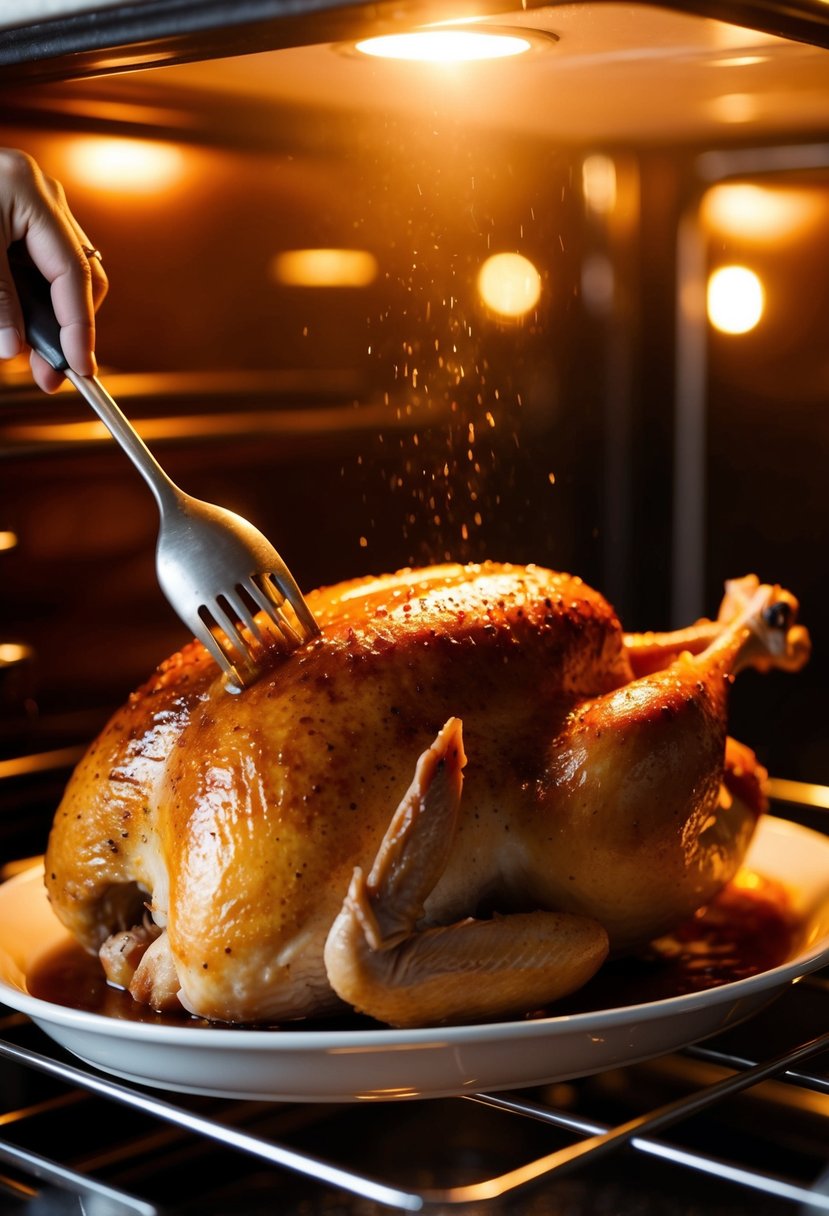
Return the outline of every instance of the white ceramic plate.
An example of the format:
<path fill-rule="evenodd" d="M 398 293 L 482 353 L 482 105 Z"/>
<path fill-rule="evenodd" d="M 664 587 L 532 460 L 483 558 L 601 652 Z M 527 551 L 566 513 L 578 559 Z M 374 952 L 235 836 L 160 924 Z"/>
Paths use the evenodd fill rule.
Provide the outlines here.
<path fill-rule="evenodd" d="M 48 1035 L 79 1058 L 115 1076 L 168 1090 L 238 1098 L 332 1102 L 444 1096 L 549 1083 L 648 1058 L 712 1035 L 752 1015 L 799 976 L 829 963 L 829 837 L 768 816 L 762 821 L 746 863 L 750 868 L 789 887 L 806 926 L 795 957 L 774 969 L 706 991 L 625 1007 L 536 1020 L 436 1029 L 248 1030 L 132 1022 L 46 1002 L 30 994 L 26 980 L 46 954 L 59 946 L 66 936 L 47 903 L 40 868 L 29 870 L 0 887 L 0 1002 L 30 1016 Z"/>

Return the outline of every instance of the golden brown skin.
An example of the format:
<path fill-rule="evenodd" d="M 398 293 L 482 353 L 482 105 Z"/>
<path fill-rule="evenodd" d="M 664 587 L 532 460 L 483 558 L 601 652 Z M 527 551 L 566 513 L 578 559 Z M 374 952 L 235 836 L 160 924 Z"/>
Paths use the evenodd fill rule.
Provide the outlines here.
<path fill-rule="evenodd" d="M 447 566 L 342 584 L 307 597 L 322 634 L 291 655 L 276 655 L 268 673 L 241 695 L 229 695 L 207 654 L 195 643 L 169 661 L 116 715 L 79 766 L 56 815 L 46 858 L 46 886 L 58 916 L 121 983 L 126 971 L 135 998 L 162 1008 L 176 1004 L 217 1021 L 262 1022 L 325 1013 L 346 1003 L 398 1025 L 497 1016 L 536 1007 L 584 983 L 607 953 L 653 937 L 703 903 L 735 873 L 762 808 L 761 772 L 748 751 L 740 751 L 741 785 L 724 797 L 727 683 L 741 664 L 799 666 L 807 652 L 806 632 L 792 625 L 797 603 L 785 593 L 743 579 L 719 623 L 701 625 L 709 649 L 677 659 L 673 637 L 625 636 L 610 605 L 579 580 L 535 567 L 488 566 Z M 761 600 L 788 606 L 774 626 L 744 624 Z M 478 985 L 455 973 L 471 949 L 488 980 Z M 160 935 L 140 927 L 146 901 Z"/>

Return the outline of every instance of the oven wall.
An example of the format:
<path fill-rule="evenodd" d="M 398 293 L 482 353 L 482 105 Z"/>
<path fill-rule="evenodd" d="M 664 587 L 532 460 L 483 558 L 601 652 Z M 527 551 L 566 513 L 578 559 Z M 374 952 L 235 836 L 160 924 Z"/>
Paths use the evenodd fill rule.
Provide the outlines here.
<path fill-rule="evenodd" d="M 103 378 L 183 488 L 241 511 L 269 534 L 304 587 L 441 559 L 535 561 L 579 573 L 607 593 L 629 628 L 667 627 L 716 608 L 724 578 L 753 570 L 802 594 L 805 617 L 821 641 L 826 514 L 819 485 L 827 431 L 820 410 L 820 321 L 827 308 L 824 283 L 811 294 L 811 320 L 786 347 L 768 327 L 745 342 L 696 333 L 703 456 L 694 463 L 683 446 L 681 375 L 689 347 L 681 302 L 688 288 L 678 235 L 704 193 L 699 148 L 578 147 L 472 130 L 443 113 L 420 123 L 379 110 L 374 121 L 353 125 L 323 114 L 298 114 L 191 98 L 189 111 L 152 90 L 138 111 L 133 80 L 126 112 L 116 83 L 35 87 L 8 109 L 0 144 L 27 148 L 65 187 L 86 230 L 104 251 L 112 289 L 100 315 L 99 352 Z M 33 648 L 3 679 L 2 731 L 6 753 L 83 737 L 160 659 L 186 639 L 154 580 L 155 507 L 124 457 L 100 436 L 71 390 L 48 400 L 29 387 L 25 365 L 0 368 L 0 528 L 17 538 L 0 556 L 0 639 Z M 762 758 L 778 775 L 829 781 L 825 730 L 819 704 L 826 663 L 819 655 L 804 677 L 748 678 L 736 704 L 735 732 L 758 744 Z M 313 288 L 281 284 L 274 260 L 287 249 L 334 246 L 367 250 L 377 262 L 376 278 L 364 286 Z M 540 271 L 539 304 L 518 322 L 495 316 L 479 300 L 477 272 L 493 251 L 521 251 Z M 774 265 L 796 299 L 806 247 Z M 699 229 L 706 259 L 722 259 L 722 240 Z M 774 348 L 774 376 L 758 369 L 758 352 Z M 686 556 L 686 517 L 697 521 L 697 543 Z M 694 491 L 677 506 L 678 483 Z M 825 207 L 826 182 L 813 185 Z"/>

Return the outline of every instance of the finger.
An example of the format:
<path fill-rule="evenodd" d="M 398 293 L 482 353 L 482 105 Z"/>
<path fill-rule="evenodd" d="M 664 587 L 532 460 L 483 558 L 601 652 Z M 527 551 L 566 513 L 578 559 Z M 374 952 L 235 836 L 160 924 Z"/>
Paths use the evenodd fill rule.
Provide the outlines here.
<path fill-rule="evenodd" d="M 62 240 L 51 229 L 51 225 L 44 225 L 37 230 L 29 230 L 26 243 L 35 264 L 51 283 L 52 307 L 61 330 L 61 347 L 69 365 L 82 376 L 94 376 L 96 371 L 95 352 L 95 315 L 92 309 L 92 274 L 83 251 L 75 243 L 74 233 L 69 241 L 61 232 Z"/>
<path fill-rule="evenodd" d="M 87 260 L 91 277 L 91 285 L 94 311 L 97 311 L 107 294 L 109 285 L 100 254 L 84 229 L 77 220 L 68 206 L 63 188 L 60 182 L 47 178 L 46 183 L 52 194 L 55 204 L 67 225 L 71 228 L 79 246 Z"/>
<path fill-rule="evenodd" d="M 30 365 L 33 377 L 38 386 L 47 393 L 54 393 L 61 385 L 64 379 L 63 374 L 55 369 L 33 349 L 30 353 Z"/>
<path fill-rule="evenodd" d="M 87 260 L 91 277 L 91 287 L 94 313 L 98 310 L 107 295 L 109 287 L 109 280 L 102 263 L 100 252 L 93 247 L 83 230 L 78 227 L 77 234 L 83 253 Z"/>
<path fill-rule="evenodd" d="M 24 329 L 20 305 L 9 265 L 6 249 L 0 241 L 0 360 L 14 357 L 24 349 Z"/>
<path fill-rule="evenodd" d="M 78 292 L 77 284 L 72 276 L 52 282 L 52 303 L 57 319 L 61 324 L 61 346 L 70 366 L 85 376 L 94 376 L 98 366 L 95 357 L 95 313 L 105 298 L 109 287 L 109 280 L 100 258 L 83 230 L 71 214 L 67 214 L 66 219 L 79 245 L 81 273 L 84 281 L 84 289 L 88 302 L 79 320 L 77 314 Z M 62 299 L 67 299 L 67 315 L 72 319 L 64 321 L 60 308 Z M 82 365 L 85 356 L 91 356 L 90 371 L 83 371 Z"/>
<path fill-rule="evenodd" d="M 77 220 L 69 207 L 64 189 L 60 181 L 44 175 L 44 184 L 51 196 L 56 209 L 71 228 L 84 255 L 87 259 L 91 275 L 91 281 L 94 311 L 97 311 L 107 294 L 109 285 L 107 276 L 102 263 L 101 256 L 86 232 Z"/>
<path fill-rule="evenodd" d="M 107 296 L 109 288 L 109 280 L 96 249 L 97 256 L 86 255 L 89 263 L 91 274 L 91 283 L 94 309 L 96 313 Z M 82 245 L 88 248 L 92 248 L 86 239 L 82 237 Z"/>
<path fill-rule="evenodd" d="M 67 205 L 63 187 L 56 181 L 35 169 L 36 191 L 42 205 L 30 211 L 25 233 L 26 246 L 34 262 L 50 283 L 52 304 L 61 332 L 61 346 L 70 366 L 82 375 L 93 375 L 97 369 L 94 354 L 95 335 L 92 272 L 78 233 L 78 225 Z"/>
<path fill-rule="evenodd" d="M 94 355 L 95 333 L 91 269 L 71 226 L 63 216 L 48 216 L 27 231 L 26 244 L 32 259 L 51 284 L 52 305 L 61 331 L 61 345 L 69 365 L 80 374 L 87 376 L 95 374 L 97 368 Z"/>

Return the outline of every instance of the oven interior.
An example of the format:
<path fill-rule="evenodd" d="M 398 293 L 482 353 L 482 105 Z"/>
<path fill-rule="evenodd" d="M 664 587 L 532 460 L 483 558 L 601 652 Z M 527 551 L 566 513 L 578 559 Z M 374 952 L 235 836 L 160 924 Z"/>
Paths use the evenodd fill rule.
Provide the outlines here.
<path fill-rule="evenodd" d="M 25 148 L 66 190 L 76 214 L 104 253 L 111 290 L 98 319 L 101 377 L 180 486 L 241 512 L 271 537 L 303 588 L 440 560 L 534 562 L 577 573 L 608 595 L 627 629 L 673 628 L 715 611 L 725 579 L 751 571 L 795 590 L 814 641 L 813 659 L 800 676 L 744 676 L 733 691 L 731 732 L 751 743 L 771 774 L 775 812 L 825 832 L 829 795 L 827 720 L 827 528 L 829 248 L 829 97 L 825 6 L 691 8 L 609 3 L 490 8 L 161 3 L 68 5 L 56 16 L 37 3 L 0 24 L 0 146 Z M 528 1093 L 340 1109 L 173 1098 L 173 1116 L 150 1090 L 143 1110 L 54 1047 L 20 1014 L 3 1018 L 0 1206 L 11 1211 L 360 1212 L 461 1206 L 447 1188 L 513 1171 L 578 1136 L 623 1123 L 823 1033 L 829 994 L 823 975 L 804 979 L 749 1024 L 684 1052 Z M 48 398 L 33 388 L 23 359 L 0 366 L 0 854 L 6 868 L 41 852 L 67 772 L 110 713 L 185 636 L 154 581 L 155 507 L 145 488 L 70 387 Z M 578 1168 L 569 1167 L 496 1200 L 508 1212 L 825 1211 L 829 1084 L 825 1054 Z M 523 62 L 442 66 L 368 60 L 353 49 L 359 36 L 463 19 L 528 33 L 533 46 Z M 511 313 L 514 278 L 486 291 L 481 269 L 497 255 L 520 255 L 539 296 Z M 715 313 L 714 272 L 749 271 L 761 313 L 746 327 L 738 294 Z M 252 1136 L 243 1153 L 227 1146 L 227 1126 Z M 332 1161 L 343 1173 L 320 1183 Z"/>

